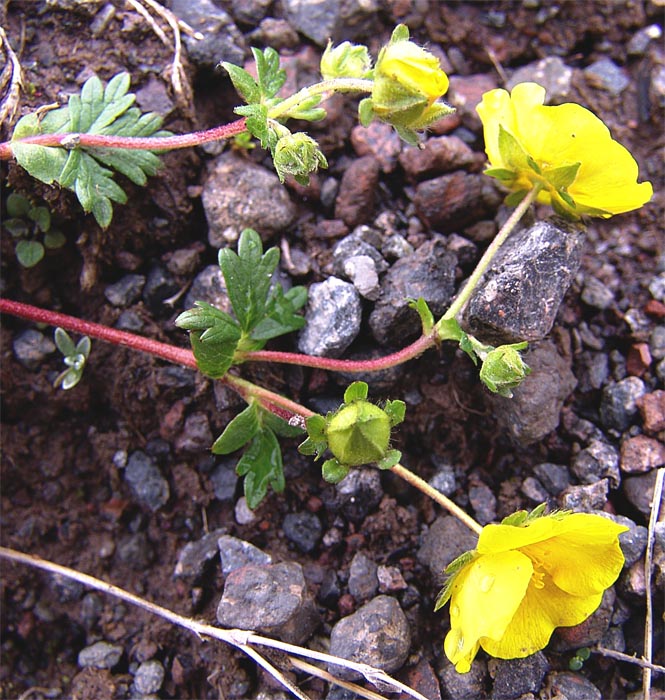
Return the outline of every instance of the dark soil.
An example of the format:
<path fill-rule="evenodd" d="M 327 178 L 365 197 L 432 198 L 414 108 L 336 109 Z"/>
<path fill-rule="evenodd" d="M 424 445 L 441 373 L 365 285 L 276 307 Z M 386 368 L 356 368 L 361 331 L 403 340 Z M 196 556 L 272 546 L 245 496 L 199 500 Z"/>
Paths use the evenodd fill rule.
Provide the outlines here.
<path fill-rule="evenodd" d="M 217 561 L 194 586 L 173 578 L 174 565 L 184 545 L 219 527 L 269 552 L 275 559 L 301 562 L 315 595 L 326 571 L 336 571 L 346 595 L 349 562 L 361 550 L 377 563 L 398 566 L 409 586 L 408 616 L 413 630 L 412 654 L 401 677 L 421 660 L 440 670 L 446 616 L 430 614 L 438 588 L 416 556 L 422 532 L 439 515 L 438 508 L 390 474 L 382 474 L 383 498 L 361 521 L 353 522 L 334 510 L 333 489 L 321 480 L 319 469 L 297 453 L 294 442 L 284 445 L 288 484 L 282 495 L 269 494 L 251 525 L 237 525 L 232 504 L 217 501 L 209 478 L 211 459 L 207 448 L 197 453 L 178 451 L 175 444 L 186 416 L 204 412 L 216 436 L 241 404 L 214 394 L 212 382 L 199 377 L 193 386 L 171 387 L 159 379 L 164 362 L 96 341 L 81 384 L 69 393 L 53 389 L 51 380 L 63 368 L 55 355 L 32 372 L 19 365 L 12 350 L 13 337 L 28 324 L 4 316 L 2 332 L 2 544 L 63 564 L 116 584 L 175 611 L 213 622 L 224 581 Z M 577 356 L 577 328 L 592 324 L 615 370 L 663 317 L 651 315 L 640 338 L 627 326 L 621 311 L 645 308 L 650 299 L 648 286 L 663 261 L 662 196 L 663 111 L 656 103 L 644 104 L 644 84 L 664 60 L 660 47 L 639 57 L 628 57 L 625 44 L 640 29 L 663 20 L 660 2 L 564 2 L 546 23 L 534 23 L 534 5 L 543 10 L 550 3 L 430 2 L 426 22 L 414 22 L 413 38 L 448 51 L 455 46 L 466 59 L 466 74 L 493 73 L 493 59 L 509 71 L 549 55 L 558 55 L 570 66 L 581 69 L 605 55 L 624 67 L 632 84 L 617 97 L 575 79 L 573 99 L 595 111 L 639 161 L 643 178 L 653 180 L 656 197 L 642 211 L 591 224 L 583 269 L 565 299 L 552 334 L 562 353 Z M 220 644 L 205 643 L 155 617 L 3 560 L 0 698 L 15 698 L 32 688 L 30 697 L 127 698 L 136 662 L 157 657 L 167 670 L 160 698 L 230 698 L 279 697 L 279 693 L 249 661 Z M 2 295 L 113 326 L 120 313 L 104 299 L 104 288 L 129 272 L 146 273 L 156 261 L 167 262 L 175 250 L 199 250 L 196 272 L 176 279 L 182 290 L 218 253 L 207 244 L 206 223 L 199 197 L 208 154 L 190 149 L 165 155 L 163 172 L 142 189 L 123 181 L 130 203 L 115 208 L 113 223 L 105 233 L 80 210 L 72 194 L 35 183 L 15 165 L 3 166 L 2 178 L 12 190 L 46 200 L 68 242 L 31 271 L 16 264 L 11 235 L 2 235 Z M 569 427 L 581 418 L 598 422 L 600 390 L 578 391 L 567 399 L 561 428 L 530 447 L 515 446 L 498 428 L 471 363 L 448 347 L 411 362 L 389 388 L 371 390 L 373 396 L 403 397 L 418 391 L 423 400 L 409 408 L 399 438 L 404 464 L 428 479 L 440 462 L 456 465 L 458 504 L 469 506 L 469 486 L 488 485 L 497 500 L 497 518 L 534 504 L 519 489 L 535 463 L 569 464 L 582 440 Z M 126 69 L 136 90 L 152 75 L 164 76 L 173 56 L 139 16 L 121 4 L 105 32 L 93 38 L 87 15 L 27 0 L 8 3 L 5 27 L 25 70 L 22 114 L 72 93 L 93 73 L 105 80 Z M 175 107 L 165 125 L 176 133 L 229 121 L 236 98 L 228 79 L 187 65 L 195 96 L 189 109 Z M 168 504 L 153 514 L 136 503 L 113 458 L 120 451 L 151 450 L 159 438 L 169 444 L 160 464 L 172 491 Z M 335 239 L 310 236 L 317 224 L 329 218 L 312 192 L 293 185 L 289 191 L 299 210 L 297 222 L 281 235 L 311 256 L 311 270 L 299 284 L 322 281 Z M 341 395 L 341 380 L 317 372 L 271 367 L 250 372 L 256 381 L 300 400 Z M 315 511 L 326 532 L 335 526 L 341 533 L 337 544 L 304 555 L 286 540 L 281 525 L 286 513 Z M 593 656 L 582 672 L 608 698 L 623 698 L 641 687 L 639 668 Z M 350 143 L 351 120 L 337 117 L 318 126 L 333 175 L 339 178 L 357 156 Z M 188 339 L 172 324 L 182 300 L 155 312 L 139 301 L 133 308 L 145 322 L 141 334 L 185 347 Z M 111 671 L 78 668 L 78 651 L 100 638 L 124 646 L 122 661 Z M 394 210 L 403 221 L 408 183 L 399 167 L 381 179 L 375 213 Z M 422 17 L 421 2 L 384 2 L 370 44 L 373 51 L 403 16 Z M 621 304 L 603 312 L 583 305 L 578 298 L 587 274 L 611 283 Z M 627 652 L 641 654 L 644 598 L 628 599 Z M 338 605 L 319 606 L 325 623 L 316 642 L 325 645 L 331 626 L 355 605 L 343 594 Z M 646 524 L 645 518 L 617 491 L 605 507 Z M 144 532 L 144 545 L 134 560 L 116 555 L 124 540 Z M 299 685 L 315 699 L 329 692 L 322 682 L 300 677 Z M 545 652 L 551 669 L 566 669 L 571 653 Z M 650 390 L 661 389 L 654 362 L 641 373 Z M 301 36 L 301 45 L 283 53 L 320 52 Z M 416 247 L 432 233 L 425 229 L 411 236 Z M 268 16 L 281 16 L 280 2 L 274 2 Z M 227 9 L 239 3 L 217 2 Z"/>

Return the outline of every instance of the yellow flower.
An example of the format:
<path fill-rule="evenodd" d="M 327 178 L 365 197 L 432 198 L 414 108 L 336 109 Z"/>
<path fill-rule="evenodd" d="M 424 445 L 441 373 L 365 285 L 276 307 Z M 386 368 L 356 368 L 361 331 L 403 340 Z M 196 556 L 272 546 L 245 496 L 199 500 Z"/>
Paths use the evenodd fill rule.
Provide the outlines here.
<path fill-rule="evenodd" d="M 444 651 L 459 673 L 467 673 L 480 646 L 491 656 L 505 659 L 525 657 L 545 647 L 555 627 L 578 625 L 599 607 L 604 590 L 613 584 L 623 567 L 624 559 L 617 536 L 627 528 L 601 516 L 590 514 L 554 513 L 540 518 L 537 508 L 530 516 L 523 511 L 508 518 L 500 525 L 489 525 L 483 528 L 476 549 L 457 560 L 448 569 L 455 569 L 437 602 L 437 610 L 450 598 L 450 631 L 445 638 Z"/>
<path fill-rule="evenodd" d="M 449 106 L 436 101 L 448 90 L 449 81 L 438 60 L 433 54 L 410 41 L 408 27 L 399 24 L 394 31 L 389 42 L 379 53 L 373 75 L 374 84 L 371 97 L 362 100 L 359 106 L 360 122 L 366 126 L 375 118 L 393 125 L 401 136 L 410 143 L 417 143 L 415 130 L 424 128 L 438 119 L 454 111 Z"/>
<path fill-rule="evenodd" d="M 653 190 L 650 182 L 637 183 L 638 167 L 630 152 L 612 138 L 608 129 L 602 121 L 587 109 L 572 103 L 544 107 L 545 89 L 534 83 L 522 83 L 515 86 L 510 94 L 501 88 L 484 93 L 477 110 L 483 123 L 487 155 L 492 167 L 487 173 L 499 179 L 513 192 L 522 194 L 536 185 L 543 186 L 537 200 L 550 205 L 560 213 L 575 217 L 585 214 L 605 217 L 639 208 L 651 198 Z"/>

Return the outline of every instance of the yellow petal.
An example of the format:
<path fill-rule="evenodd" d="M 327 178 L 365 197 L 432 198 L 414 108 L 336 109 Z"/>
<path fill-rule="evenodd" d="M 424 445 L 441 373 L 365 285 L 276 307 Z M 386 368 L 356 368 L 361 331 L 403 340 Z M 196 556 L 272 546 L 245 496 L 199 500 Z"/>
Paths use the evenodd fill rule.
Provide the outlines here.
<path fill-rule="evenodd" d="M 549 576 L 545 575 L 543 587 L 539 588 L 535 585 L 536 577 L 530 584 L 520 607 L 515 613 L 501 638 L 497 640 L 486 637 L 480 640 L 481 647 L 491 655 L 500 658 L 522 658 L 542 649 L 547 645 L 554 629 L 561 626 L 571 626 L 581 623 L 599 607 L 603 593 L 589 596 L 573 596 L 559 589 Z"/>
<path fill-rule="evenodd" d="M 500 639 L 522 601 L 533 572 L 531 561 L 523 554 L 512 551 L 478 557 L 458 574 L 454 583 L 450 604 L 450 617 L 451 629 L 444 642 L 444 651 L 459 672 L 467 672 L 478 649 L 478 640 L 484 637 Z"/>

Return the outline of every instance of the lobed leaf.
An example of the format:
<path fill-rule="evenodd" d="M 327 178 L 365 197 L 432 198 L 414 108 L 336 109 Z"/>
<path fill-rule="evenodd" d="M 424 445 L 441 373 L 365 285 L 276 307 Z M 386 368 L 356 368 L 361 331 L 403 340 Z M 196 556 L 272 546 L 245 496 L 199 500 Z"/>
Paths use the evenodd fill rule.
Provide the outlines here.
<path fill-rule="evenodd" d="M 269 485 L 277 494 L 283 491 L 285 484 L 281 451 L 276 437 L 273 431 L 267 427 L 262 427 L 253 437 L 248 447 L 236 466 L 236 471 L 239 476 L 244 476 L 244 492 L 249 509 L 255 509 L 266 495 Z"/>
<path fill-rule="evenodd" d="M 228 454 L 237 450 L 254 438 L 260 427 L 259 416 L 259 410 L 256 403 L 252 402 L 240 413 L 230 421 L 222 433 L 213 444 L 211 451 L 215 454 Z"/>

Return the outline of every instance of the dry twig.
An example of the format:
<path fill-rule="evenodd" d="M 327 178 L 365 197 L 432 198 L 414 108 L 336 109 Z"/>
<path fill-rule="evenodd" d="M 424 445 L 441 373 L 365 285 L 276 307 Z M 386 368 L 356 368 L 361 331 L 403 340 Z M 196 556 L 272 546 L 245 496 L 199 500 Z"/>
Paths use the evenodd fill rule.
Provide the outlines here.
<path fill-rule="evenodd" d="M 0 49 L 5 55 L 7 59 L 0 75 L 0 93 L 4 93 L 0 103 L 0 122 L 8 128 L 12 123 L 14 119 L 18 108 L 23 76 L 20 63 L 8 40 L 4 29 L 0 26 Z"/>

